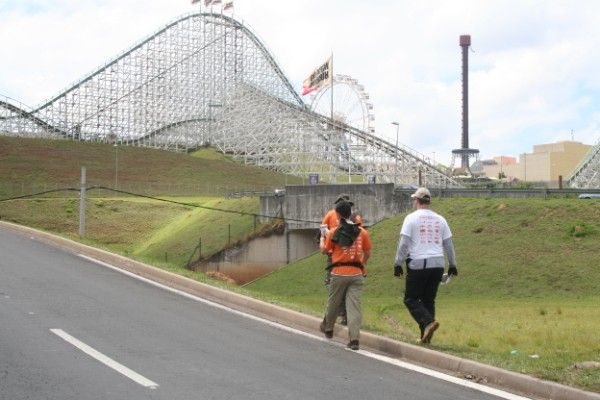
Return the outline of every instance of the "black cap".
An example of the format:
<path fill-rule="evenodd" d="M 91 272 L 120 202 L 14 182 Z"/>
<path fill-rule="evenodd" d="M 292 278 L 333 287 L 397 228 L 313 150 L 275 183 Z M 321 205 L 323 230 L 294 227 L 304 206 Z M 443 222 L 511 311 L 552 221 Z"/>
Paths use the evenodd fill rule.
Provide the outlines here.
<path fill-rule="evenodd" d="M 344 201 L 350 204 L 350 206 L 353 206 L 354 204 L 351 200 L 350 202 L 350 198 L 348 194 L 340 194 L 335 201 L 334 204 L 336 204 L 336 205 L 341 202 Z"/>

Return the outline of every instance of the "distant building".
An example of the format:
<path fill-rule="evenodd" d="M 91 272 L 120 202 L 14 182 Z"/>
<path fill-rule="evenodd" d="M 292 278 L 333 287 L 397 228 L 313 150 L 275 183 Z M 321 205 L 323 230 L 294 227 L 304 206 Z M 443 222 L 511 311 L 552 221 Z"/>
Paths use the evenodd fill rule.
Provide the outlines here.
<path fill-rule="evenodd" d="M 471 169 L 477 176 L 485 176 L 491 178 L 505 178 L 510 181 L 517 179 L 520 179 L 520 167 L 516 157 L 508 156 L 497 156 L 489 160 L 482 160 L 479 165 L 473 165 Z"/>
<path fill-rule="evenodd" d="M 559 176 L 565 179 L 569 176 L 593 146 L 573 141 L 562 141 L 556 143 L 533 145 L 533 153 L 524 153 L 519 155 L 518 163 L 515 157 L 507 156 L 498 156 L 491 160 L 485 160 L 481 162 L 481 174 L 491 178 L 505 177 L 509 180 L 519 180 L 533 182 L 542 182 L 547 183 L 549 187 L 558 187 Z"/>
<path fill-rule="evenodd" d="M 495 161 L 500 164 L 506 165 L 510 165 L 517 164 L 517 159 L 516 157 L 508 156 L 496 156 L 498 157 L 494 157 L 494 161 Z"/>

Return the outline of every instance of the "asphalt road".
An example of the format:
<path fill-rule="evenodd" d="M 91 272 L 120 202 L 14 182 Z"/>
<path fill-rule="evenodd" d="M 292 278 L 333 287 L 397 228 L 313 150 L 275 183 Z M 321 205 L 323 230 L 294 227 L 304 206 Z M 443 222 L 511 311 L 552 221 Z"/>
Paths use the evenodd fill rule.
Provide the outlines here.
<path fill-rule="evenodd" d="M 463 399 L 498 399 L 493 396 L 388 364 L 314 338 L 300 335 L 163 290 L 77 256 L 0 228 L 0 399 L 14 400 L 25 399 L 170 399 L 407 399 L 414 400 Z M 128 368 L 129 373 L 121 373 L 59 336 L 62 332 L 77 340 L 123 368 Z"/>

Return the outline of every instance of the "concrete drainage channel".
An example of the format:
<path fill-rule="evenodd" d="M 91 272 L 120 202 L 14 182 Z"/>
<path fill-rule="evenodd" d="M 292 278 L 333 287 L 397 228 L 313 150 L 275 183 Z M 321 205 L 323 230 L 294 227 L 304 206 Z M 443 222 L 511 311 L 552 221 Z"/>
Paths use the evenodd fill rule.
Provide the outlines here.
<path fill-rule="evenodd" d="M 34 238 L 39 241 L 78 254 L 86 256 L 164 285 L 219 304 L 309 333 L 320 335 L 319 330 L 320 319 L 235 293 L 198 282 L 130 259 L 30 228 L 0 221 L 0 227 Z M 558 400 L 600 400 L 600 394 L 593 393 L 501 369 L 417 346 L 393 340 L 365 332 L 361 332 L 361 346 L 376 352 L 415 363 L 461 377 L 470 376 L 473 380 L 536 398 Z M 347 335 L 345 327 L 336 328 L 334 340 L 345 341 Z"/>
<path fill-rule="evenodd" d="M 245 242 L 236 244 L 221 251 L 207 259 L 191 264 L 191 269 L 205 273 L 218 279 L 225 277 L 229 278 L 238 285 L 243 285 L 280 268 L 294 261 L 307 256 L 317 251 L 318 247 L 315 237 L 315 230 L 281 233 L 273 233 L 253 238 Z"/>

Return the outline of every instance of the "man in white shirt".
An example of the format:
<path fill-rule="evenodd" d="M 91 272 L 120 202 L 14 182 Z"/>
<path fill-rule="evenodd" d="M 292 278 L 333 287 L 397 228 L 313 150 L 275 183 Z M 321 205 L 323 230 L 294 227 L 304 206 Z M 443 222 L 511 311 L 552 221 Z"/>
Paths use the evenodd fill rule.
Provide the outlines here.
<path fill-rule="evenodd" d="M 418 324 L 421 332 L 420 343 L 430 343 L 433 334 L 439 327 L 439 322 L 435 320 L 435 300 L 439 284 L 443 275 L 445 264 L 444 251 L 448 258 L 448 276 L 454 276 L 458 275 L 451 232 L 445 219 L 441 216 L 429 209 L 431 201 L 431 195 L 429 190 L 425 188 L 419 188 L 411 195 L 416 211 L 406 216 L 401 229 L 394 267 L 394 275 L 400 278 L 403 274 L 402 265 L 406 260 L 407 272 L 404 302 L 410 313 Z"/>

